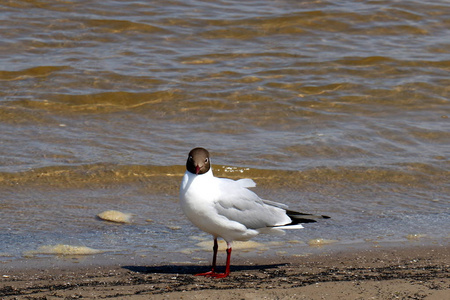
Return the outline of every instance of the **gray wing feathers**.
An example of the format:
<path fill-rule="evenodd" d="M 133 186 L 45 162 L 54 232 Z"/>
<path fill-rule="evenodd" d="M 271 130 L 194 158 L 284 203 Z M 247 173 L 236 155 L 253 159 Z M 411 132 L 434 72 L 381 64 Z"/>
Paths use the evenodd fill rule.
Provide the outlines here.
<path fill-rule="evenodd" d="M 241 185 L 242 184 L 241 180 L 237 181 L 232 181 L 222 182 L 221 186 L 224 190 L 220 194 L 223 196 L 215 201 L 215 208 L 219 214 L 231 220 L 235 221 L 244 225 L 248 228 L 254 229 L 258 229 L 266 227 L 284 225 L 290 223 L 291 219 L 287 216 L 283 205 L 275 202 L 260 199 L 256 194 Z"/>
<path fill-rule="evenodd" d="M 281 208 L 285 210 L 289 209 L 288 208 L 288 206 L 282 203 L 272 201 L 268 200 L 262 200 L 265 204 Z"/>
<path fill-rule="evenodd" d="M 247 179 L 240 179 L 235 182 L 237 183 L 242 187 L 248 188 L 255 187 L 256 187 L 256 183 L 251 179 L 245 178 Z"/>

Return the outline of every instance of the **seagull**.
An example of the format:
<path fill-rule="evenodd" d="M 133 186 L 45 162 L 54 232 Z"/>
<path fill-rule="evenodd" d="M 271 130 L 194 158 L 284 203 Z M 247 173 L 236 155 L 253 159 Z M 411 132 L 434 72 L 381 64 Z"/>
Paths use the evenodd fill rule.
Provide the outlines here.
<path fill-rule="evenodd" d="M 211 271 L 204 273 L 196 274 L 196 276 L 204 276 L 218 278 L 226 278 L 230 273 L 230 261 L 233 241 L 246 241 L 262 233 L 284 233 L 283 229 L 300 229 L 304 227 L 300 224 L 315 222 L 319 219 L 328 219 L 328 216 L 316 216 L 289 210 L 285 204 L 262 199 L 255 193 L 247 188 L 256 187 L 255 182 L 251 179 L 231 180 L 233 179 L 215 177 L 212 170 L 209 151 L 198 146 L 190 151 L 186 163 L 186 171 L 183 177 L 180 189 L 180 202 L 183 212 L 192 223 L 203 231 L 212 235 L 214 239 L 212 267 Z M 226 251 L 227 255 L 225 273 L 216 273 L 216 261 L 218 249 L 218 244 L 217 240 L 219 237 L 225 240 L 227 245 Z"/>

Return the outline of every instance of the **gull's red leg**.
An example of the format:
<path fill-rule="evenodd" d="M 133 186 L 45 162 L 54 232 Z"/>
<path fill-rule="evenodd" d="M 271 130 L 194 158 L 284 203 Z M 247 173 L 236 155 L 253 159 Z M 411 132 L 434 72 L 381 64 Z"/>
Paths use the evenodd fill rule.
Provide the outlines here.
<path fill-rule="evenodd" d="M 231 245 L 232 244 L 227 242 L 227 249 L 226 251 L 227 253 L 226 268 L 224 273 L 217 273 L 215 272 L 216 268 L 216 260 L 218 248 L 217 238 L 215 238 L 214 241 L 214 245 L 213 249 L 214 253 L 213 259 L 212 270 L 208 272 L 204 273 L 197 274 L 194 276 L 204 276 L 218 278 L 223 278 L 227 277 L 230 273 L 230 271 L 231 251 L 232 251 Z"/>
<path fill-rule="evenodd" d="M 230 273 L 230 269 L 231 253 L 232 249 L 230 244 L 226 245 L 228 246 L 226 251 L 227 253 L 227 257 L 225 273 L 216 273 L 210 276 L 217 278 L 223 278 L 227 277 Z"/>
<path fill-rule="evenodd" d="M 218 250 L 218 245 L 217 238 L 214 238 L 213 255 L 212 267 L 212 271 L 214 274 L 216 267 L 216 262 Z"/>
<path fill-rule="evenodd" d="M 230 273 L 230 269 L 231 255 L 232 250 L 231 245 L 232 244 L 230 244 L 226 251 L 227 251 L 227 255 L 226 270 L 226 275 L 227 277 Z"/>
<path fill-rule="evenodd" d="M 216 267 L 217 254 L 218 250 L 218 245 L 217 238 L 214 238 L 213 255 L 212 267 L 211 271 L 203 273 L 195 274 L 195 276 L 214 276 Z"/>

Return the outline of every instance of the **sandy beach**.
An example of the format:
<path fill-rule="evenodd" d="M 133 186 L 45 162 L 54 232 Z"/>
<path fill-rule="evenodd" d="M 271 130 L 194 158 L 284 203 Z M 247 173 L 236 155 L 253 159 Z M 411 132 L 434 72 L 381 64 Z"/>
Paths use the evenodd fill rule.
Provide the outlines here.
<path fill-rule="evenodd" d="M 449 266 L 450 262 L 450 246 L 435 246 L 429 247 L 395 248 L 374 249 L 330 254 L 323 254 L 301 257 L 278 257 L 260 261 L 234 261 L 231 275 L 223 280 L 192 276 L 209 268 L 205 265 L 147 265 L 75 266 L 57 268 L 35 267 L 10 269 L 1 275 L 0 294 L 1 299 L 200 299 L 212 298 L 219 299 L 437 299 L 448 299 L 450 292 Z"/>

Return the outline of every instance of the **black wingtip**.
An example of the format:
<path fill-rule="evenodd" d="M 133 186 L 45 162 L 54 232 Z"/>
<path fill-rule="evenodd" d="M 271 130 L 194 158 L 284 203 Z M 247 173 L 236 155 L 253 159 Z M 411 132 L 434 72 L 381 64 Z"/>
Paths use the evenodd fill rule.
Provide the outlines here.
<path fill-rule="evenodd" d="M 291 218 L 292 222 L 292 223 L 288 225 L 293 225 L 301 223 L 312 223 L 317 222 L 318 219 L 330 219 L 330 217 L 325 215 L 319 215 L 321 216 L 316 215 L 301 213 L 294 211 L 290 210 L 286 210 L 286 214 Z"/>

